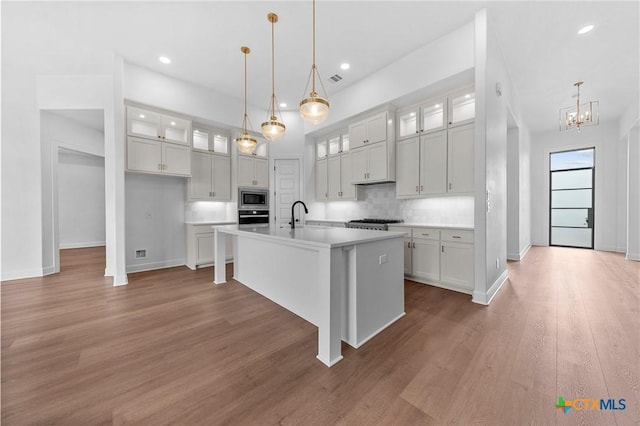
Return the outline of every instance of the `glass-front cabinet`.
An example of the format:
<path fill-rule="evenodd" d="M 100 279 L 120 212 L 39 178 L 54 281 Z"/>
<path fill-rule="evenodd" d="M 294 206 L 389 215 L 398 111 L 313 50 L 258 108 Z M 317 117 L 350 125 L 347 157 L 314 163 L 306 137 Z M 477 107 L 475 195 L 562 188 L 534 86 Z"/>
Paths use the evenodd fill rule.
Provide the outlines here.
<path fill-rule="evenodd" d="M 171 115 L 164 114 L 150 110 L 129 106 L 127 108 L 127 131 L 128 135 L 132 136 L 156 139 L 168 142 L 183 144 L 189 144 L 190 140 L 191 122 L 190 120 Z"/>
<path fill-rule="evenodd" d="M 349 150 L 349 135 L 346 129 L 344 131 L 317 139 L 316 144 L 316 159 L 319 160 L 340 154 Z"/>
<path fill-rule="evenodd" d="M 227 132 L 217 129 L 204 126 L 198 124 L 194 124 L 193 127 L 192 146 L 194 150 L 210 152 L 225 155 L 229 155 L 229 145 L 230 137 Z"/>
<path fill-rule="evenodd" d="M 465 124 L 473 122 L 475 119 L 475 91 L 473 87 L 469 87 L 453 93 L 449 95 L 448 125 L 451 127 Z"/>

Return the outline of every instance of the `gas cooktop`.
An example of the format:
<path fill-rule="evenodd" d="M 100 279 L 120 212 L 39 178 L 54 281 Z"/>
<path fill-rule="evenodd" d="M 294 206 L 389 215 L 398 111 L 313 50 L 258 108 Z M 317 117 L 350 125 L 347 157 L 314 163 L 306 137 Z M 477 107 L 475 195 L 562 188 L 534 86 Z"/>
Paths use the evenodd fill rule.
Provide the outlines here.
<path fill-rule="evenodd" d="M 388 230 L 388 224 L 401 223 L 404 221 L 401 219 L 394 219 L 366 218 L 364 219 L 356 220 L 352 220 L 346 223 L 346 227 L 349 228 L 369 229 L 378 230 Z"/>

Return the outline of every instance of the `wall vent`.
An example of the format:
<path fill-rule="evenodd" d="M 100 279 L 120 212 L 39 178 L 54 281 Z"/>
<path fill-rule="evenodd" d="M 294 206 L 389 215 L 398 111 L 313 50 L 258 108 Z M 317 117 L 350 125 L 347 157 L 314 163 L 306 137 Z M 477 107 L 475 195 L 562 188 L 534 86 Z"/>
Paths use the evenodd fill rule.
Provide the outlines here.
<path fill-rule="evenodd" d="M 334 83 L 336 83 L 343 79 L 339 74 L 335 74 L 330 77 L 329 78 L 330 81 Z"/>
<path fill-rule="evenodd" d="M 137 259 L 142 258 L 146 258 L 147 256 L 146 249 L 138 249 L 140 250 L 135 250 L 135 258 Z"/>

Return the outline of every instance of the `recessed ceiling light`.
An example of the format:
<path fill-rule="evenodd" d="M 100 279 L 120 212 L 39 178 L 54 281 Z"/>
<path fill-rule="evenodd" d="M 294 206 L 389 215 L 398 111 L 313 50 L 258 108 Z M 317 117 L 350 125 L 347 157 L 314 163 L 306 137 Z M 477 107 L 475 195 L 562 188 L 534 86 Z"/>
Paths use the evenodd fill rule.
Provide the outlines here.
<path fill-rule="evenodd" d="M 412 117 L 416 116 L 415 115 L 415 112 L 411 112 L 410 115 Z"/>
<path fill-rule="evenodd" d="M 350 68 L 350 64 L 348 63 L 342 63 L 340 66 L 341 69 L 344 70 L 348 70 Z"/>
<path fill-rule="evenodd" d="M 472 96 L 470 94 L 466 94 L 465 97 L 465 99 L 468 99 Z"/>
<path fill-rule="evenodd" d="M 160 56 L 158 59 L 161 63 L 166 64 L 170 64 L 171 62 L 171 61 L 168 57 L 164 56 Z"/>
<path fill-rule="evenodd" d="M 435 108 L 439 108 L 442 106 L 439 104 L 434 105 Z"/>
<path fill-rule="evenodd" d="M 144 119 L 145 117 L 145 115 L 144 114 L 140 114 L 139 117 L 139 118 Z"/>
<path fill-rule="evenodd" d="M 595 25 L 588 25 L 580 29 L 580 30 L 576 33 L 580 35 L 585 34 L 593 30 L 594 26 Z"/>
<path fill-rule="evenodd" d="M 282 102 L 278 105 L 282 108 L 286 108 L 287 107 L 287 103 L 283 102 Z"/>
<path fill-rule="evenodd" d="M 170 124 L 173 126 L 177 125 L 176 124 L 176 123 L 172 121 Z"/>

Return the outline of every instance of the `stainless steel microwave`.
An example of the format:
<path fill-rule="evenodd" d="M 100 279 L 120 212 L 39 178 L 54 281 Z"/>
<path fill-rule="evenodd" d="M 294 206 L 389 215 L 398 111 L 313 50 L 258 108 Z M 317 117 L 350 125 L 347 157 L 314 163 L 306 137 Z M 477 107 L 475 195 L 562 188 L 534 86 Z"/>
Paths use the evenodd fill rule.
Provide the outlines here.
<path fill-rule="evenodd" d="M 240 188 L 238 190 L 238 209 L 250 209 L 267 210 L 269 209 L 268 190 L 264 189 Z"/>

